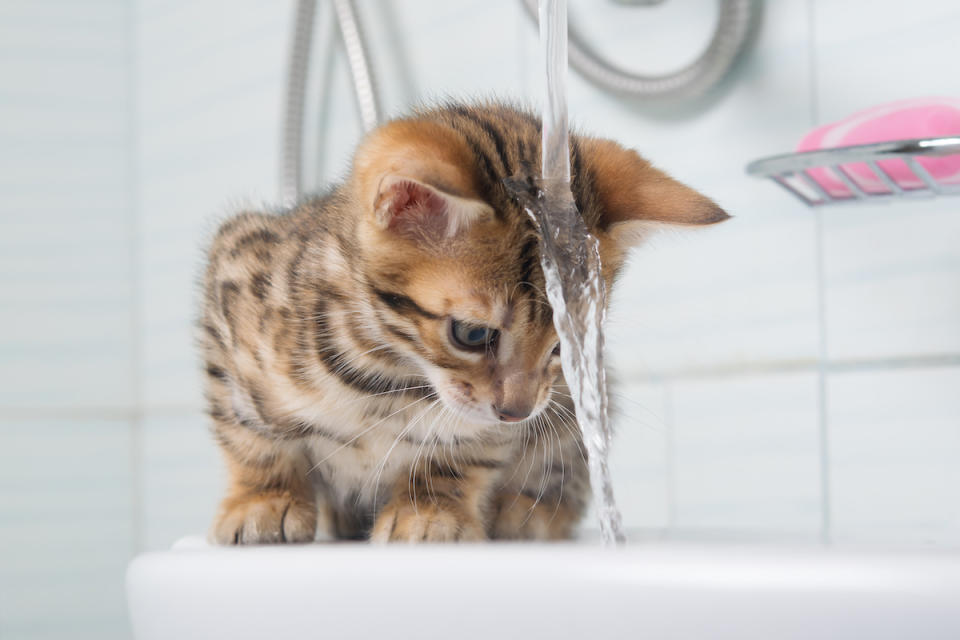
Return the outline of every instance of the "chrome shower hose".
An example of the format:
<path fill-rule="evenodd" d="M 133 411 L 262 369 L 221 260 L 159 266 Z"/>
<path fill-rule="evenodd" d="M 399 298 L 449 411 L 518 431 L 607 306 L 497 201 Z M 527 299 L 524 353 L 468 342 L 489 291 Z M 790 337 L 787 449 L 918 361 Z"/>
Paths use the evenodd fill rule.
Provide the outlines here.
<path fill-rule="evenodd" d="M 300 196 L 302 188 L 302 153 L 303 123 L 316 0 L 299 0 L 296 9 L 287 82 L 281 158 L 280 197 L 284 206 L 292 206 Z M 379 122 L 379 98 L 360 21 L 357 16 L 354 0 L 332 0 L 338 26 L 350 69 L 358 110 L 364 131 L 372 130 Z"/>
<path fill-rule="evenodd" d="M 695 61 L 683 68 L 671 73 L 660 75 L 645 75 L 633 73 L 620 68 L 599 55 L 587 45 L 584 38 L 572 26 L 569 30 L 569 64 L 587 79 L 599 87 L 616 93 L 653 98 L 694 98 L 702 96 L 712 88 L 729 72 L 737 58 L 746 46 L 753 25 L 759 13 L 758 6 L 759 0 L 719 0 L 719 16 L 718 23 L 709 45 Z M 520 0 L 531 19 L 537 20 L 537 0 Z"/>
<path fill-rule="evenodd" d="M 691 64 L 675 72 L 658 76 L 642 75 L 623 70 L 602 57 L 587 46 L 583 37 L 572 27 L 569 31 L 569 62 L 572 67 L 596 85 L 607 90 L 627 95 L 657 98 L 696 98 L 708 92 L 727 74 L 746 45 L 753 25 L 757 17 L 759 0 L 719 0 L 719 18 L 715 32 L 705 51 Z M 316 0 L 298 0 L 296 11 L 288 72 L 281 158 L 280 195 L 282 202 L 288 206 L 296 202 L 301 192 L 303 121 Z M 344 43 L 353 82 L 358 110 L 365 131 L 372 129 L 379 121 L 379 95 L 369 61 L 369 56 L 353 0 L 332 0 L 341 36 Z M 537 0 L 520 0 L 533 20 L 538 16 Z M 663 0 L 645 0 L 636 4 L 656 4 Z"/>

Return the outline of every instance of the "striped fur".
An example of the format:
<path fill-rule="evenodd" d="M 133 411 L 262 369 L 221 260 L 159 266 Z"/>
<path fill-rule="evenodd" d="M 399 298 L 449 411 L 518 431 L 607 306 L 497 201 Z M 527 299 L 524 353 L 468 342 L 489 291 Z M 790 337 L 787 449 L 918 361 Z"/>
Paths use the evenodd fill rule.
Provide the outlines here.
<path fill-rule="evenodd" d="M 550 304 L 546 301 L 536 234 L 528 218 L 504 188 L 503 178 L 530 175 L 539 164 L 540 122 L 534 115 L 507 106 L 450 104 L 392 122 L 370 135 L 358 149 L 350 177 L 340 186 L 283 214 L 241 213 L 223 224 L 210 247 L 200 334 L 212 431 L 227 461 L 231 482 L 210 535 L 219 543 L 301 542 L 321 538 L 428 541 L 510 538 L 557 539 L 569 536 L 585 509 L 589 482 L 580 438 L 560 370 Z M 714 204 L 656 171 L 635 154 L 605 140 L 572 137 L 573 193 L 583 216 L 600 241 L 605 276 L 611 285 L 636 231 L 623 228 L 648 221 L 703 224 L 726 217 Z M 451 317 L 499 329 L 499 339 L 480 352 L 468 353 L 450 343 Z M 415 217 L 423 212 L 462 220 L 428 230 L 434 218 Z M 498 420 L 498 413 L 533 412 L 519 423 Z M 642 211 L 623 211 L 640 203 Z"/>

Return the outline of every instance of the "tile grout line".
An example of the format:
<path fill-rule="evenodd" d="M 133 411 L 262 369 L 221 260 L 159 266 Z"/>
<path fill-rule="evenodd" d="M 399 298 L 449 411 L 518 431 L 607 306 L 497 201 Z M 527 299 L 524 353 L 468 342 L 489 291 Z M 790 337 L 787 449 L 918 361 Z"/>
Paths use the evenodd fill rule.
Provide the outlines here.
<path fill-rule="evenodd" d="M 672 384 L 664 383 L 663 388 L 664 410 L 664 426 L 665 434 L 664 441 L 665 473 L 666 477 L 665 488 L 667 507 L 667 514 L 666 531 L 675 530 L 677 518 L 676 514 L 677 510 L 676 499 L 676 451 L 675 440 L 674 397 Z"/>
<path fill-rule="evenodd" d="M 145 408 L 137 408 L 133 406 L 125 408 L 102 406 L 69 406 L 52 408 L 40 406 L 0 407 L 0 420 L 53 420 L 57 421 L 80 420 L 132 421 L 139 419 L 145 420 L 148 415 L 152 417 L 177 417 L 192 416 L 203 417 L 205 413 L 203 407 L 183 405 L 181 406 L 171 405 Z"/>
<path fill-rule="evenodd" d="M 639 382 L 660 383 L 669 380 L 727 379 L 746 376 L 766 374 L 774 375 L 817 371 L 821 367 L 819 346 L 816 356 L 802 359 L 773 361 L 767 362 L 759 361 L 698 367 L 694 366 L 669 370 L 647 372 L 620 372 L 621 379 Z M 960 353 L 942 353 L 940 354 L 908 355 L 870 358 L 855 358 L 831 360 L 824 358 L 822 365 L 828 373 L 853 373 L 883 370 L 887 371 L 899 369 L 923 369 L 960 366 Z"/>
<path fill-rule="evenodd" d="M 758 362 L 739 365 L 680 369 L 656 373 L 619 372 L 618 378 L 619 382 L 628 382 L 666 385 L 680 381 L 729 380 L 741 377 L 764 375 L 783 375 L 803 373 L 817 373 L 822 366 L 827 375 L 883 371 L 888 372 L 899 370 L 928 370 L 944 368 L 960 368 L 960 353 L 945 353 L 924 355 L 826 361 L 821 364 L 817 358 L 793 361 L 782 361 L 766 363 Z M 80 419 L 133 420 L 138 416 L 144 420 L 147 416 L 162 417 L 204 416 L 203 405 L 177 404 L 162 404 L 147 406 L 142 404 L 138 407 L 94 406 L 80 406 L 70 405 L 52 408 L 37 405 L 0 407 L 0 420 L 63 420 Z"/>
<path fill-rule="evenodd" d="M 822 210 L 818 207 L 814 212 L 817 301 L 818 349 L 817 367 L 820 482 L 821 542 L 826 545 L 830 543 L 832 538 L 830 479 L 829 419 L 828 410 L 828 333 L 826 303 L 825 253 Z M 817 50 L 816 25 L 816 0 L 808 0 L 808 9 L 810 88 L 810 112 L 811 126 L 816 127 L 819 123 L 818 63 Z"/>
<path fill-rule="evenodd" d="M 130 266 L 131 332 L 132 341 L 130 354 L 131 380 L 134 403 L 130 421 L 131 435 L 130 463 L 132 471 L 132 550 L 135 555 L 145 548 L 144 514 L 145 510 L 143 455 L 143 369 L 144 361 L 142 297 L 143 274 L 140 265 L 141 258 L 139 206 L 140 189 L 138 156 L 139 152 L 138 75 L 139 65 L 137 16 L 138 2 L 134 1 L 127 4 L 127 91 L 128 101 L 127 108 L 128 202 Z"/>
<path fill-rule="evenodd" d="M 810 71 L 808 80 L 810 84 L 810 103 L 809 103 L 811 122 L 811 127 L 816 127 L 819 123 L 820 116 L 819 111 L 818 56 L 817 58 L 816 21 L 816 4 L 817 0 L 808 0 L 807 10 L 808 32 L 809 33 L 808 62 Z"/>
<path fill-rule="evenodd" d="M 827 330 L 825 283 L 825 253 L 823 245 L 822 214 L 818 209 L 815 213 L 816 245 L 816 262 L 818 301 L 818 310 L 819 354 L 817 372 L 820 476 L 821 528 L 821 541 L 825 544 L 829 544 L 832 538 L 831 529 L 830 463 L 828 397 Z"/>

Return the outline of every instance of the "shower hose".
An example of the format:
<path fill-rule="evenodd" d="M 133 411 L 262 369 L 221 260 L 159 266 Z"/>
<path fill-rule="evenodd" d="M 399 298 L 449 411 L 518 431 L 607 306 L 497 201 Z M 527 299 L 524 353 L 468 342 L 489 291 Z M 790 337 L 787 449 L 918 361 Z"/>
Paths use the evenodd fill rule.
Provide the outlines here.
<path fill-rule="evenodd" d="M 661 99 L 695 99 L 705 94 L 725 77 L 745 47 L 758 13 L 757 6 L 761 0 L 719 0 L 719 14 L 716 29 L 707 47 L 697 59 L 677 71 L 661 75 L 642 75 L 624 70 L 604 58 L 587 45 L 584 38 L 572 26 L 569 30 L 569 64 L 578 72 L 598 87 L 623 95 Z M 291 205 L 300 197 L 302 176 L 302 145 L 303 121 L 316 0 L 298 0 L 295 18 L 287 81 L 281 162 L 280 195 L 284 204 Z M 379 119 L 379 97 L 360 20 L 353 0 L 331 0 L 350 69 L 358 110 L 365 132 L 376 126 Z M 530 17 L 537 21 L 537 0 L 520 0 Z M 635 4 L 657 4 L 648 1 Z"/>

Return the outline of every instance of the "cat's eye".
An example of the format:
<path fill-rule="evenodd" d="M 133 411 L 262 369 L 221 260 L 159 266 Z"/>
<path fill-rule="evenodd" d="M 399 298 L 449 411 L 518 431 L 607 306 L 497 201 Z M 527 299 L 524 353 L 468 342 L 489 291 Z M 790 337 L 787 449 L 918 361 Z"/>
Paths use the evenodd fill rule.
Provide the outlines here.
<path fill-rule="evenodd" d="M 561 351 L 561 344 L 559 341 L 554 347 L 551 353 L 551 356 L 559 356 Z"/>
<path fill-rule="evenodd" d="M 489 346 L 493 346 L 499 336 L 499 331 L 495 329 L 478 325 L 455 320 L 451 320 L 449 327 L 449 338 L 452 344 L 460 349 L 474 351 L 486 349 Z"/>

